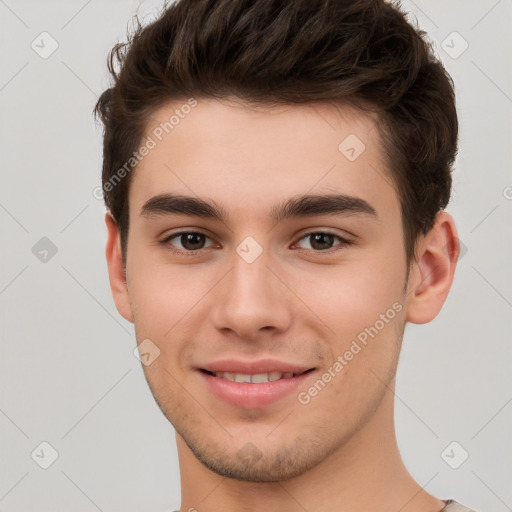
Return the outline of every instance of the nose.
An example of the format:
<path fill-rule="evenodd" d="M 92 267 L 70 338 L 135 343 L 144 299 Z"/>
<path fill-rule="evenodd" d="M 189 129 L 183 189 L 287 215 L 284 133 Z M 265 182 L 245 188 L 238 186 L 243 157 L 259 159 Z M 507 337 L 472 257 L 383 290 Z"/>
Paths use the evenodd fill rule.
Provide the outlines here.
<path fill-rule="evenodd" d="M 254 341 L 264 332 L 268 335 L 271 331 L 284 332 L 290 327 L 292 320 L 293 295 L 284 283 L 286 279 L 279 275 L 278 266 L 272 264 L 273 268 L 269 268 L 269 260 L 264 253 L 250 264 L 237 254 L 233 256 L 231 270 L 215 289 L 215 293 L 211 298 L 213 306 L 211 310 L 211 317 L 215 328 L 226 333 L 230 332 L 245 340 Z"/>

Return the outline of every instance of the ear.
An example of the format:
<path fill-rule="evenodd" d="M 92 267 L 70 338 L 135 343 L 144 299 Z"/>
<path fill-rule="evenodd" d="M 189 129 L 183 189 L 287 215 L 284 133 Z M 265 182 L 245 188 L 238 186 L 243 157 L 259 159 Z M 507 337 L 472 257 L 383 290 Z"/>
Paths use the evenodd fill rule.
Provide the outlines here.
<path fill-rule="evenodd" d="M 133 315 L 129 298 L 124 265 L 122 260 L 121 251 L 120 236 L 118 226 L 110 212 L 107 212 L 105 218 L 108 234 L 106 249 L 106 255 L 110 285 L 114 301 L 118 311 L 128 321 L 133 322 Z"/>
<path fill-rule="evenodd" d="M 453 218 L 444 211 L 437 214 L 434 225 L 430 231 L 419 239 L 417 244 L 415 261 L 411 264 L 406 302 L 406 320 L 413 323 L 420 324 L 427 323 L 434 319 L 442 308 L 452 284 L 455 270 L 460 250 L 460 246 L 456 228 Z"/>

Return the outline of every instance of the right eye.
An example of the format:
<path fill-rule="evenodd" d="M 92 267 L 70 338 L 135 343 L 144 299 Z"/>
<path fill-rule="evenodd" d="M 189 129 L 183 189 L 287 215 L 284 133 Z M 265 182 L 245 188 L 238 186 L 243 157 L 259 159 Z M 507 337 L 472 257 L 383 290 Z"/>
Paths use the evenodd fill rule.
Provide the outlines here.
<path fill-rule="evenodd" d="M 170 247 L 173 252 L 182 253 L 193 253 L 205 248 L 205 240 L 210 238 L 202 233 L 182 231 L 171 235 L 164 239 L 161 243 Z M 177 239 L 182 248 L 176 248 L 175 244 L 171 240 Z"/>

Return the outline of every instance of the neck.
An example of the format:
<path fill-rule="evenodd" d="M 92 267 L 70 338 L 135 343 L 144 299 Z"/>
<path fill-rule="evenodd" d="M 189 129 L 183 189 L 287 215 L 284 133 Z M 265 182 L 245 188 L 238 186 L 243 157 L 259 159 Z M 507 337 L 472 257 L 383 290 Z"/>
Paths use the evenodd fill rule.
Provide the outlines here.
<path fill-rule="evenodd" d="M 334 510 L 342 512 L 366 512 L 370 510 L 385 512 L 438 512 L 445 506 L 444 502 L 426 493 L 407 471 L 400 456 L 396 440 L 394 425 L 394 394 L 389 391 L 368 423 L 320 464 L 297 477 L 279 482 L 247 482 L 222 477 L 203 466 L 179 435 L 176 435 L 180 468 L 182 503 L 180 512 L 254 512 L 264 510 L 268 512 L 289 512 L 299 510 L 311 512 L 326 512 Z"/>

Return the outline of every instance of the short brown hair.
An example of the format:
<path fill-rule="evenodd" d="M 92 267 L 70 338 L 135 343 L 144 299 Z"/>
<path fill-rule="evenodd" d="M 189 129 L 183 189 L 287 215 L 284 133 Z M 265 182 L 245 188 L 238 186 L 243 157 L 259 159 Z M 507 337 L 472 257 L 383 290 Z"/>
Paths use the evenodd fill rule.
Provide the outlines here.
<path fill-rule="evenodd" d="M 102 93 L 93 111 L 104 123 L 104 135 L 102 179 L 105 202 L 119 226 L 124 259 L 128 234 L 128 193 L 131 174 L 126 172 L 113 186 L 112 180 L 140 145 L 149 115 L 166 102 L 194 97 L 215 98 L 237 97 L 250 103 L 293 104 L 322 101 L 338 104 L 350 104 L 377 112 L 381 137 L 401 202 L 405 252 L 410 262 L 417 238 L 431 229 L 437 213 L 449 203 L 451 189 L 451 168 L 457 152 L 458 123 L 452 79 L 434 53 L 423 32 L 409 24 L 400 6 L 381 0 L 179 0 L 169 6 L 165 6 L 157 19 L 143 28 L 137 17 L 137 27 L 127 42 L 116 44 L 108 56 L 108 67 L 113 79 L 113 86 Z"/>

